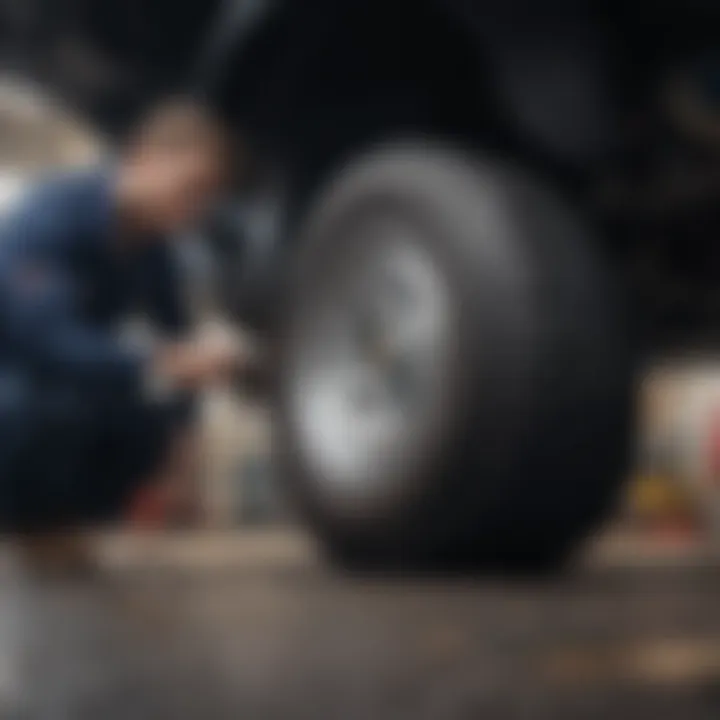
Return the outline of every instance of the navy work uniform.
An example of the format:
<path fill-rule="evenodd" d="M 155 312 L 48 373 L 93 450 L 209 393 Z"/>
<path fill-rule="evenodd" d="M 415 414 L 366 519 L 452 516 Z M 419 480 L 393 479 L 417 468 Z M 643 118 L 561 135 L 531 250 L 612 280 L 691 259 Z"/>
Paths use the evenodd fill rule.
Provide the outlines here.
<path fill-rule="evenodd" d="M 186 330 L 187 322 L 175 257 L 167 242 L 122 241 L 113 203 L 113 174 L 104 169 L 76 173 L 47 181 L 28 195 L 0 224 L 0 531 L 47 529 L 105 521 L 116 516 L 142 480 L 160 463 L 174 432 L 191 415 L 192 398 L 150 399 L 144 381 L 148 360 L 140 351 L 123 346 L 117 336 L 120 321 L 137 310 L 152 320 L 159 331 L 176 336 Z"/>

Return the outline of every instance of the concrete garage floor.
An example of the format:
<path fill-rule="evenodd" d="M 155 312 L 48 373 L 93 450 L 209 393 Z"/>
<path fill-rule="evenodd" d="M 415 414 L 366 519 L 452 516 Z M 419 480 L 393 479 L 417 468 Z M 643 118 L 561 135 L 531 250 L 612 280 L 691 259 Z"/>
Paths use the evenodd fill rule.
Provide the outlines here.
<path fill-rule="evenodd" d="M 302 535 L 275 530 L 198 539 L 104 540 L 99 546 L 108 571 L 100 582 L 21 584 L 7 566 L 1 587 L 0 619 L 16 633 L 13 640 L 26 661 L 21 688 L 29 707 L 22 717 L 79 720 L 244 719 L 355 720 L 549 718 L 715 719 L 720 715 L 720 577 L 712 563 L 679 561 L 668 566 L 620 563 L 611 555 L 593 558 L 568 576 L 544 583 L 508 582 L 463 578 L 348 578 L 327 570 Z"/>

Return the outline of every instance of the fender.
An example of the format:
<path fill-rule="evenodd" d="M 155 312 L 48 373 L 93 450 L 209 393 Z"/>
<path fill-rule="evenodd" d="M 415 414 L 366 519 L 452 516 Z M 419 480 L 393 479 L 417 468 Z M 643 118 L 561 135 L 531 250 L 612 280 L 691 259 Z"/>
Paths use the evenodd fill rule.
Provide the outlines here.
<path fill-rule="evenodd" d="M 232 111 L 271 140 L 289 139 L 290 144 L 307 143 L 308 128 L 323 123 L 322 113 L 338 124 L 340 107 L 353 106 L 352 113 L 367 113 L 367 106 L 385 104 L 399 92 L 396 86 L 390 91 L 376 82 L 376 97 L 372 97 L 372 88 L 361 87 L 348 48 L 357 47 L 357 64 L 385 63 L 390 69 L 401 60 L 376 56 L 391 26 L 397 35 L 397 55 L 401 55 L 411 43 L 425 44 L 428 54 L 438 53 L 438 61 L 445 64 L 448 54 L 462 52 L 462 66 L 472 63 L 472 70 L 463 70 L 465 85 L 456 88 L 464 104 L 474 106 L 471 133 L 491 121 L 523 145 L 533 146 L 541 153 L 575 165 L 590 163 L 612 147 L 614 126 L 608 38 L 600 18 L 592 14 L 589 0 L 551 0 L 541 3 L 516 0 L 485 2 L 470 0 L 395 0 L 391 2 L 346 0 L 342 3 L 318 0 L 308 4 L 291 0 L 233 0 L 225 6 L 198 59 L 194 82 L 202 92 L 223 102 Z M 328 76 L 327 65 L 349 65 L 347 87 L 321 79 Z M 360 40 L 357 21 L 370 14 L 377 20 L 376 30 Z M 420 16 L 424 17 L 423 39 L 416 36 Z M 448 87 L 458 78 L 450 75 L 444 79 Z M 291 127 L 304 128 L 304 139 Z M 438 24 L 426 21 L 437 16 Z"/>

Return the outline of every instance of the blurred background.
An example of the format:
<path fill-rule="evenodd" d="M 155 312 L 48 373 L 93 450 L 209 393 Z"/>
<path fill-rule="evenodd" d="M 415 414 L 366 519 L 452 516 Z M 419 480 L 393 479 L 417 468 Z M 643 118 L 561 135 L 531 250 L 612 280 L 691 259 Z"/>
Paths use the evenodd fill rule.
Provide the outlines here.
<path fill-rule="evenodd" d="M 550 72 L 559 99 L 514 108 L 519 115 L 550 131 L 542 151 L 530 152 L 533 167 L 549 167 L 548 146 L 564 157 L 557 176 L 574 183 L 578 163 L 593 163 L 593 196 L 607 213 L 612 239 L 642 234 L 649 240 L 611 250 L 628 275 L 644 279 L 632 286 L 644 319 L 630 453 L 633 460 L 615 512 L 577 553 L 577 561 L 568 575 L 505 580 L 468 573 L 347 574 L 333 571 L 284 495 L 272 447 L 268 404 L 231 388 L 210 391 L 202 400 L 202 455 L 196 471 L 203 511 L 199 527 L 146 534 L 118 531 L 98 534 L 93 544 L 110 581 L 43 584 L 19 579 L 11 557 L 3 559 L 8 588 L 0 604 L 0 708 L 7 695 L 8 718 L 300 718 L 564 718 L 595 717 L 712 718 L 720 712 L 720 580 L 720 355 L 717 351 L 716 225 L 720 118 L 716 24 L 674 21 L 672 10 L 658 10 L 656 40 L 649 43 L 620 96 L 628 95 L 620 164 L 608 161 L 598 117 L 607 109 L 553 63 Z M 227 74 L 237 72 L 237 94 L 220 93 L 257 151 L 258 175 L 213 227 L 190 232 L 183 245 L 187 289 L 199 327 L 244 338 L 267 332 L 271 292 L 266 286 L 268 248 L 318 185 L 347 164 L 348 147 L 363 148 L 390 129 L 428 133 L 424 114 L 465 142 L 475 113 L 448 88 L 457 82 L 462 96 L 472 95 L 464 56 L 448 57 L 448 41 L 426 33 L 435 16 L 426 10 L 416 16 L 403 2 L 385 16 L 380 4 L 354 19 L 365 29 L 388 22 L 377 40 L 385 69 L 344 57 L 335 43 L 314 46 L 312 32 L 336 19 L 311 5 L 273 20 L 268 41 L 252 43 L 252 27 L 267 9 L 263 2 L 212 3 L 201 12 L 193 3 L 113 3 L 106 17 L 100 3 L 1 0 L 0 13 L 0 212 L 9 208 L 28 186 L 52 170 L 95 164 L 109 155 L 138 110 L 188 77 L 205 89 L 228 86 Z M 577 26 L 606 43 L 607 18 L 588 20 L 555 1 L 543 16 L 551 38 L 573 36 Z M 322 67 L 334 102 L 308 100 L 319 87 L 291 75 L 274 84 L 269 47 L 293 67 Z M 236 265 L 213 252 L 228 235 L 253 250 L 251 261 Z M 559 66 L 572 64 L 596 70 L 591 43 L 569 44 Z M 440 111 L 404 87 L 420 56 L 419 85 L 431 89 Z M 390 120 L 364 104 L 383 72 L 382 95 Z M 322 137 L 330 138 L 320 157 L 301 163 L 304 153 Z M 628 12 L 619 44 L 634 36 L 638 20 Z M 499 63 L 498 83 L 510 83 L 517 65 Z M 536 48 L 522 32 L 502 44 Z M 240 49 L 263 66 L 262 72 L 239 62 Z M 17 670 L 15 658 L 30 654 L 34 668 Z M 298 16 L 306 39 L 290 43 Z M 293 110 L 294 83 L 308 93 Z M 415 29 L 405 39 L 396 33 L 406 23 Z M 391 50 L 411 59 L 390 63 Z M 492 147 L 505 147 L 499 132 Z"/>

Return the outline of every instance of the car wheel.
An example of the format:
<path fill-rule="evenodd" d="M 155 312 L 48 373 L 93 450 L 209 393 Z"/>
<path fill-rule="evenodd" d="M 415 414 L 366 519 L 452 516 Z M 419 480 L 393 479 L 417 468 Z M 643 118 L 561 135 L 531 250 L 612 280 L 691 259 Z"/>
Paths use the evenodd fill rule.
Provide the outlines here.
<path fill-rule="evenodd" d="M 610 511 L 625 469 L 631 412 L 631 363 L 615 292 L 597 252 L 597 241 L 550 190 L 521 170 L 492 160 L 471 161 L 446 147 L 406 145 L 375 151 L 357 161 L 319 195 L 306 219 L 280 350 L 275 423 L 282 474 L 306 518 L 336 559 L 353 566 L 453 564 L 470 562 L 502 570 L 548 566 L 561 558 Z"/>

